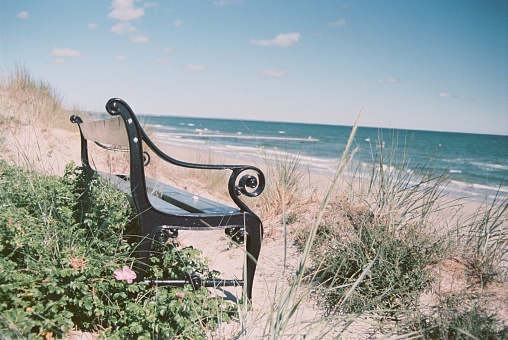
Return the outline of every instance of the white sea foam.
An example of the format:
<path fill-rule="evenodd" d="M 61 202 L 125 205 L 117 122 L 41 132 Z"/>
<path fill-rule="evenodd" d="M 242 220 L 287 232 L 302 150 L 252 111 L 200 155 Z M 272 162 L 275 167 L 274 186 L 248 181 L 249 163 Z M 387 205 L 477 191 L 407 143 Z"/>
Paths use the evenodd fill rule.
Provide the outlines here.
<path fill-rule="evenodd" d="M 508 165 L 497 164 L 474 162 L 469 163 L 471 164 L 485 170 L 490 171 L 500 170 L 504 170 L 508 171 Z"/>
<path fill-rule="evenodd" d="M 309 137 L 305 138 L 289 137 L 267 136 L 263 136 L 243 135 L 239 132 L 235 135 L 219 134 L 197 134 L 181 133 L 177 135 L 188 137 L 199 138 L 207 137 L 205 138 L 219 138 L 226 139 L 230 138 L 237 139 L 266 140 L 294 141 L 317 142 L 320 140 L 315 138 Z M 202 132 L 205 130 L 199 129 L 194 130 L 198 132 Z"/>

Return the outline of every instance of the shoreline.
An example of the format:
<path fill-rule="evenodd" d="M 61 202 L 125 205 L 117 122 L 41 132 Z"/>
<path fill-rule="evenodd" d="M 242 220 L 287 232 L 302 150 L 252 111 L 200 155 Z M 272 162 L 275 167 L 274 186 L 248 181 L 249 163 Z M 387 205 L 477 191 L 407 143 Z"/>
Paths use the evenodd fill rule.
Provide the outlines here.
<path fill-rule="evenodd" d="M 211 154 L 223 159 L 232 164 L 238 164 L 238 160 L 243 160 L 263 166 L 268 162 L 275 163 L 282 161 L 297 159 L 300 163 L 300 168 L 302 172 L 307 173 L 314 177 L 325 178 L 333 178 L 337 168 L 340 154 L 338 154 L 336 159 L 305 156 L 277 149 L 251 148 L 249 153 L 242 149 L 243 152 L 235 152 L 234 147 L 212 145 L 208 145 L 202 141 L 196 141 L 200 145 L 183 146 L 183 139 L 179 144 L 178 149 L 171 145 L 172 138 L 167 141 L 161 139 L 161 135 L 156 133 L 153 139 L 158 142 L 158 144 L 169 148 L 177 155 L 185 157 L 188 153 L 187 151 Z M 508 196 L 508 186 L 495 187 L 477 183 L 470 183 L 453 179 L 453 173 L 451 169 L 449 174 L 445 175 L 448 179 L 442 186 L 444 192 L 458 199 L 463 199 L 473 201 L 481 204 L 488 203 L 492 203 L 500 198 Z M 361 177 L 367 177 L 371 176 L 373 170 L 379 171 L 379 165 L 372 165 L 353 159 L 351 163 L 342 175 L 347 181 L 366 181 Z M 406 170 L 406 172 L 414 178 L 413 183 L 420 181 L 423 175 L 418 174 L 414 174 L 414 170 Z M 403 172 L 393 167 L 384 166 L 384 171 L 397 172 Z"/>

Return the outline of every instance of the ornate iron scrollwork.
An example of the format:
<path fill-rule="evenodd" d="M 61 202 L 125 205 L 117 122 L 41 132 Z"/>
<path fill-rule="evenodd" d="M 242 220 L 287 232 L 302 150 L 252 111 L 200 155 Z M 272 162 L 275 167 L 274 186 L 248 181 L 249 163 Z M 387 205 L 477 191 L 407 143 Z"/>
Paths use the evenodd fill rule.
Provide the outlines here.
<path fill-rule="evenodd" d="M 114 116 L 120 114 L 120 109 L 118 105 L 118 99 L 114 98 L 113 98 L 109 100 L 106 105 L 106 109 L 110 115 Z"/>
<path fill-rule="evenodd" d="M 265 185 L 265 178 L 263 173 L 257 167 L 242 167 L 233 169 L 228 185 L 231 197 L 238 206 L 240 208 L 245 211 L 250 211 L 246 204 L 238 196 L 244 195 L 248 197 L 257 197 L 263 192 Z"/>
<path fill-rule="evenodd" d="M 148 166 L 150 162 L 151 159 L 149 154 L 147 153 L 149 152 L 143 151 L 143 162 L 144 166 Z"/>
<path fill-rule="evenodd" d="M 238 244 L 243 244 L 245 240 L 245 234 L 243 228 L 237 227 L 233 228 L 227 228 L 225 229 L 225 233 L 235 242 Z"/>

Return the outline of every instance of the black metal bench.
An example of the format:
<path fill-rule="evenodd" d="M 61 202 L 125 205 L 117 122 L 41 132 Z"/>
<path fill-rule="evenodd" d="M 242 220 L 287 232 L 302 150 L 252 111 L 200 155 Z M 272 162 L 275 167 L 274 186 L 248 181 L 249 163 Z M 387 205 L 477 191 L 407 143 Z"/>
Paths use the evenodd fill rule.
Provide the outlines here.
<path fill-rule="evenodd" d="M 265 183 L 264 173 L 255 166 L 196 164 L 177 160 L 167 155 L 154 144 L 144 131 L 129 105 L 122 100 L 113 98 L 106 103 L 106 110 L 113 118 L 84 122 L 79 116 L 73 115 L 70 121 L 79 125 L 81 140 L 81 156 L 83 166 L 93 171 L 89 157 L 90 148 L 87 141 L 94 142 L 101 147 L 110 150 L 129 150 L 129 174 L 109 174 L 102 172 L 97 173 L 128 194 L 137 213 L 136 233 L 141 239 L 137 256 L 139 264 L 135 268 L 138 280 L 143 280 L 152 285 L 167 286 L 178 286 L 189 283 L 195 286 L 243 286 L 247 299 L 252 300 L 252 286 L 261 245 L 263 232 L 262 222 L 241 199 L 241 196 L 256 197 L 263 191 Z M 246 243 L 246 257 L 244 272 L 247 276 L 239 280 L 205 279 L 192 275 L 186 278 L 176 278 L 152 279 L 146 277 L 147 266 L 154 240 L 174 238 L 178 235 L 178 230 L 210 230 L 222 229 L 238 243 Z M 145 168 L 150 162 L 149 154 L 142 149 L 146 146 L 155 155 L 164 161 L 181 167 L 214 171 L 227 169 L 231 172 L 227 186 L 229 194 L 236 207 L 231 207 L 158 182 L 145 176 Z"/>

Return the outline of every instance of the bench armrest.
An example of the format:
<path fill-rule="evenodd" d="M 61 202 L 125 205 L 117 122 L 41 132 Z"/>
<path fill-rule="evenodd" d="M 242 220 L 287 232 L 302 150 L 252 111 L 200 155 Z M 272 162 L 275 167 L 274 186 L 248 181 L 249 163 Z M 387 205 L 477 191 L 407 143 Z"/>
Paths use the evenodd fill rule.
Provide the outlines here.
<path fill-rule="evenodd" d="M 251 211 L 244 202 L 240 200 L 239 196 L 243 194 L 248 197 L 257 197 L 263 192 L 265 185 L 265 177 L 262 171 L 258 168 L 254 166 L 244 165 L 233 165 L 211 164 L 194 163 L 178 160 L 168 155 L 158 148 L 151 140 L 143 130 L 142 133 L 142 138 L 148 148 L 152 150 L 158 157 L 169 163 L 179 166 L 192 169 L 215 170 L 229 170 L 231 173 L 228 183 L 228 190 L 231 197 L 240 209 L 247 211 Z"/>
<path fill-rule="evenodd" d="M 239 208 L 243 211 L 252 211 L 240 198 L 242 194 L 248 197 L 257 197 L 263 192 L 265 185 L 265 177 L 262 171 L 258 167 L 247 165 L 232 165 L 204 164 L 194 163 L 178 160 L 168 155 L 156 146 L 144 131 L 129 105 L 120 99 L 114 98 L 108 101 L 106 108 L 109 114 L 113 116 L 120 115 L 127 121 L 134 123 L 138 127 L 141 138 L 147 147 L 153 151 L 155 155 L 167 162 L 182 167 L 194 169 L 213 170 L 229 170 L 231 173 L 228 183 L 228 191 L 232 199 Z"/>

